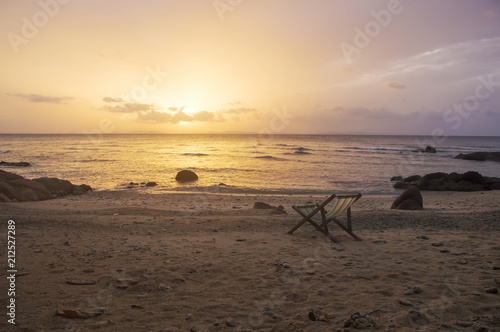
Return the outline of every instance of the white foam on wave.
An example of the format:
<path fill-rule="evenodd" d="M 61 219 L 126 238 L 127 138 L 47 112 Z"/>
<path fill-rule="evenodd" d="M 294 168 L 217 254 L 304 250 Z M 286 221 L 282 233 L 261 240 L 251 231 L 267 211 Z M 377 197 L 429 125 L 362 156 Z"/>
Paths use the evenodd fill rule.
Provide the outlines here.
<path fill-rule="evenodd" d="M 416 149 L 405 149 L 397 148 L 379 147 L 356 147 L 353 149 L 366 150 L 371 150 L 396 151 L 404 151 L 417 152 L 420 150 Z"/>

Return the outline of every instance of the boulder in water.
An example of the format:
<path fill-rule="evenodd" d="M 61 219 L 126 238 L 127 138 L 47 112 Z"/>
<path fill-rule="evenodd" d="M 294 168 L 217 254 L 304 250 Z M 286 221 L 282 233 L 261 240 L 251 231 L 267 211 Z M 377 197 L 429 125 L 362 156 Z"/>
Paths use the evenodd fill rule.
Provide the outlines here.
<path fill-rule="evenodd" d="M 30 163 L 26 162 L 10 162 L 0 161 L 0 166 L 17 167 L 29 167 L 30 165 Z"/>
<path fill-rule="evenodd" d="M 475 152 L 473 153 L 464 154 L 460 153 L 459 155 L 455 156 L 455 159 L 471 160 L 480 161 L 495 161 L 500 162 L 500 152 Z"/>
<path fill-rule="evenodd" d="M 419 190 L 440 191 L 472 191 L 495 190 L 500 190 L 500 178 L 492 177 L 483 177 L 479 172 L 470 171 L 462 174 L 453 172 L 449 174 L 441 172 L 431 173 L 421 177 L 417 175 L 409 177 L 395 183 L 394 188 L 405 189 L 415 185 Z"/>
<path fill-rule="evenodd" d="M 199 180 L 197 174 L 189 170 L 183 170 L 179 172 L 178 172 L 175 179 L 179 182 L 187 182 Z"/>
<path fill-rule="evenodd" d="M 437 149 L 431 146 L 426 146 L 425 150 L 423 150 L 423 152 L 430 153 L 434 153 L 438 152 L 435 150 Z"/>

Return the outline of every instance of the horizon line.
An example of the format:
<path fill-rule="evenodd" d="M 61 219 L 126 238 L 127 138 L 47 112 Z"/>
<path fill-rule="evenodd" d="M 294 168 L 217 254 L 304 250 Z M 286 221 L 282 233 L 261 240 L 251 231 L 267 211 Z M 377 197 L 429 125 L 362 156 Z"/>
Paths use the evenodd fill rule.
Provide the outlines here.
<path fill-rule="evenodd" d="M 0 135 L 74 135 L 91 136 L 100 135 L 104 136 L 123 135 L 255 135 L 257 136 L 262 134 L 250 132 L 225 132 L 221 133 L 0 133 Z M 366 133 L 277 133 L 272 136 L 404 136 L 427 137 L 431 137 L 434 135 L 424 134 L 388 134 Z M 443 137 L 500 137 L 500 135 L 474 135 L 446 135 Z"/>

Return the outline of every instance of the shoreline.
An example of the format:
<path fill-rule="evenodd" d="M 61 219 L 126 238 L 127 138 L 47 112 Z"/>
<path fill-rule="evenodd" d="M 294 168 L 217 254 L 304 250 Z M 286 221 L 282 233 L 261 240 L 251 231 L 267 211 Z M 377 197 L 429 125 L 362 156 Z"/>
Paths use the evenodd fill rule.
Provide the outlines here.
<path fill-rule="evenodd" d="M 333 243 L 307 224 L 291 235 L 286 232 L 301 220 L 292 209 L 290 205 L 324 201 L 324 196 L 245 195 L 209 194 L 139 194 L 135 191 L 110 191 L 31 202 L 1 203 L 0 219 L 16 221 L 16 265 L 19 275 L 16 280 L 16 326 L 27 331 L 51 330 L 150 331 L 341 331 L 353 313 L 362 312 L 369 315 L 355 324 L 376 324 L 380 330 L 408 331 L 423 330 L 445 330 L 468 331 L 479 324 L 500 329 L 500 297 L 491 290 L 500 288 L 500 206 L 500 191 L 478 192 L 423 192 L 424 211 L 389 210 L 396 195 L 365 195 L 352 206 L 353 231 L 363 239 L 357 242 L 335 225 L 330 226 L 331 233 L 339 242 Z M 284 206 L 288 214 L 271 215 L 269 210 L 253 209 L 255 201 Z M 84 319 L 55 315 L 58 310 L 72 310 L 91 315 Z M 318 319 L 314 322 L 307 317 L 311 309 Z M 417 286 L 421 293 L 406 293 Z M 3 317 L 0 327 L 7 326 L 7 317 Z M 8 287 L 5 277 L 0 287 Z"/>

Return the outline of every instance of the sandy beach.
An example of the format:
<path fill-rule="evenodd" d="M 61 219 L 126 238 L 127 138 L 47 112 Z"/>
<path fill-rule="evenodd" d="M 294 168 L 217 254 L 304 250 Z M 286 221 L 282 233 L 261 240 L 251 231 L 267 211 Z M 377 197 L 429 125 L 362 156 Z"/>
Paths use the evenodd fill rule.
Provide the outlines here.
<path fill-rule="evenodd" d="M 2 331 L 300 331 L 346 331 L 359 329 L 389 331 L 500 331 L 500 192 L 423 192 L 424 211 L 403 211 L 389 210 L 395 196 L 364 196 L 352 206 L 353 228 L 364 241 L 356 241 L 334 224 L 330 228 L 339 242 L 334 244 L 307 224 L 292 235 L 286 234 L 301 218 L 292 210 L 291 205 L 323 201 L 326 197 L 181 194 L 151 194 L 132 191 L 97 192 L 45 201 L 1 204 L 0 211 L 3 228 L 1 258 L 7 266 L 7 220 L 14 220 L 16 233 L 15 326 L 9 323 L 5 313 L 0 325 Z M 272 215 L 269 210 L 253 209 L 254 202 L 283 205 L 288 214 Z M 0 298 L 4 309 L 11 297 L 6 296 L 10 281 L 2 277 Z"/>

